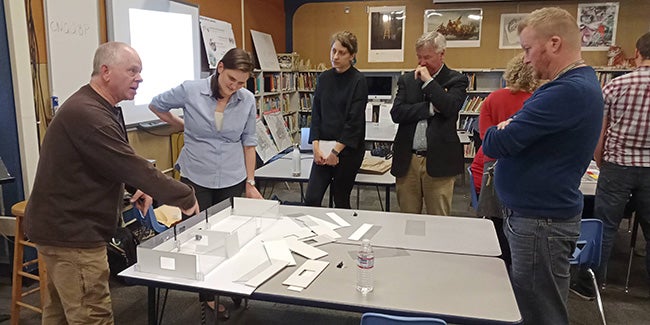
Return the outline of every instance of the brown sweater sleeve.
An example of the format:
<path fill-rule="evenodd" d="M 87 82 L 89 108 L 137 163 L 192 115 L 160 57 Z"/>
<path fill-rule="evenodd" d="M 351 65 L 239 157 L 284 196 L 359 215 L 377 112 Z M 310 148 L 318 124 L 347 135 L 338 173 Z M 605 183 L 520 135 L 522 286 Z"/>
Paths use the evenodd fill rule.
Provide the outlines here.
<path fill-rule="evenodd" d="M 129 144 L 124 140 L 118 125 L 106 125 L 95 130 L 95 135 L 87 136 L 77 145 L 86 147 L 78 151 L 86 154 L 82 157 L 91 165 L 96 166 L 97 170 L 105 177 L 127 184 L 148 194 L 161 203 L 188 209 L 194 205 L 195 199 L 192 188 L 165 175 L 145 159 L 137 155 Z"/>

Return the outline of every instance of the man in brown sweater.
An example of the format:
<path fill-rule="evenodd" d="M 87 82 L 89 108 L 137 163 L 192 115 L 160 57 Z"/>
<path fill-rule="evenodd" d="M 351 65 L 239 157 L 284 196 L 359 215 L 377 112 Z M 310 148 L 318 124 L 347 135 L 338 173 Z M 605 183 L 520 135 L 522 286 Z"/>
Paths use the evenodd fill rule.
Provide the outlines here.
<path fill-rule="evenodd" d="M 122 100 L 132 100 L 142 79 L 140 73 L 143 65 L 136 51 L 125 43 L 111 42 L 100 45 L 95 54 L 90 83 L 82 87 L 63 104 L 48 129 L 42 145 L 34 187 L 26 207 L 25 229 L 28 236 L 37 246 L 44 259 L 48 275 L 48 296 L 43 306 L 43 324 L 114 324 L 108 280 L 109 272 L 105 245 L 115 232 L 121 212 L 124 184 L 138 190 L 132 196 L 137 208 L 146 212 L 152 201 L 150 194 L 162 203 L 180 207 L 185 214 L 193 215 L 199 212 L 198 204 L 190 187 L 164 175 L 143 158 L 137 155 L 128 142 L 121 109 L 115 106 Z"/>

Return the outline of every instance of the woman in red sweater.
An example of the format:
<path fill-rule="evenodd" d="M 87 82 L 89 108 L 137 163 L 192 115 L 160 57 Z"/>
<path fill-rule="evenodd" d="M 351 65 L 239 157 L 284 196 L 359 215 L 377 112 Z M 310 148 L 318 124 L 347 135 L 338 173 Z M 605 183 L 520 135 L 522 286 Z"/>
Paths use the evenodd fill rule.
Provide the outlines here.
<path fill-rule="evenodd" d="M 479 120 L 479 129 L 481 141 L 483 140 L 485 133 L 488 128 L 506 120 L 521 108 L 526 100 L 532 95 L 533 91 L 544 83 L 535 77 L 532 68 L 523 62 L 524 53 L 522 52 L 509 61 L 503 76 L 507 87 L 491 92 L 481 105 Z M 495 160 L 483 154 L 482 146 L 478 148 L 472 163 L 471 168 L 476 194 L 480 193 L 482 177 L 485 163 Z"/>

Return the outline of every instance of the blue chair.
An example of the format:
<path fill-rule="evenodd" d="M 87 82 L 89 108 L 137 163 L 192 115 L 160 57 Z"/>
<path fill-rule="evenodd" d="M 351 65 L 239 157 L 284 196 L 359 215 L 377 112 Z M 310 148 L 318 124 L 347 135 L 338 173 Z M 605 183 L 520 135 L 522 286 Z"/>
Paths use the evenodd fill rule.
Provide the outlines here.
<path fill-rule="evenodd" d="M 478 205 L 478 196 L 475 190 L 475 185 L 471 169 L 471 166 L 467 168 L 469 177 L 470 186 L 471 202 L 472 208 L 476 211 L 477 211 Z"/>
<path fill-rule="evenodd" d="M 601 258 L 603 225 L 601 220 L 595 219 L 583 219 L 581 222 L 580 234 L 575 251 L 570 259 L 570 264 L 588 268 L 586 269 L 591 278 L 594 286 L 601 319 L 603 324 L 606 324 L 602 302 L 595 276 L 593 269 L 598 268 L 599 264 L 600 266 Z"/>
<path fill-rule="evenodd" d="M 141 224 L 157 233 L 160 233 L 168 229 L 167 225 L 162 224 L 156 219 L 153 207 L 150 206 L 148 211 L 144 216 L 141 211 L 135 207 L 135 204 L 132 209 L 132 212 L 134 216 Z"/>
<path fill-rule="evenodd" d="M 398 325 L 402 324 L 411 325 L 447 325 L 446 321 L 436 318 L 416 317 L 412 317 L 396 316 L 377 313 L 367 312 L 362 315 L 361 321 L 360 325 Z"/>

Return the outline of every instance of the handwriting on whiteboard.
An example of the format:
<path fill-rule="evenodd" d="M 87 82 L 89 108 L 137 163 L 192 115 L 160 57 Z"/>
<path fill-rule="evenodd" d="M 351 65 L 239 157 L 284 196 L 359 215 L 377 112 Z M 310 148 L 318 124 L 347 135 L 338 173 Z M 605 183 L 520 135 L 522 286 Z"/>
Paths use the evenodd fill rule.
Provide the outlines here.
<path fill-rule="evenodd" d="M 83 23 L 79 23 L 71 21 L 51 20 L 49 22 L 49 31 L 55 33 L 66 34 L 74 36 L 85 37 L 91 30 L 90 25 Z"/>

